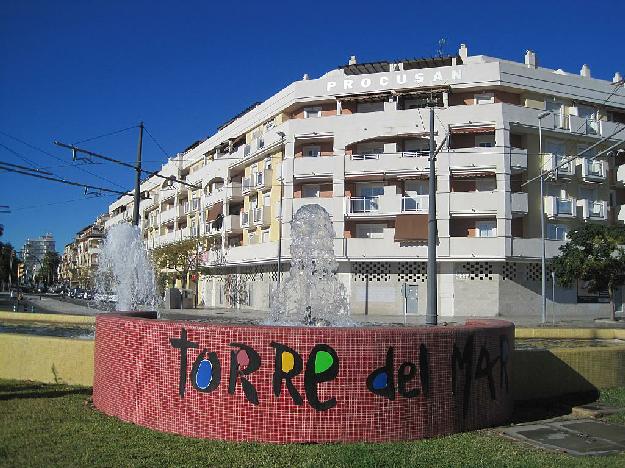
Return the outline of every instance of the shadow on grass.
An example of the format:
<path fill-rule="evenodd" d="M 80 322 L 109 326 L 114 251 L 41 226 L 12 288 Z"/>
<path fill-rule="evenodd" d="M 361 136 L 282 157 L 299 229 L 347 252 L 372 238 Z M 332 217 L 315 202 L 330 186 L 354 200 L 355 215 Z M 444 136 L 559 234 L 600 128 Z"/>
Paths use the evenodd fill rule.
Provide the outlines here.
<path fill-rule="evenodd" d="M 85 387 L 75 387 L 59 384 L 47 384 L 31 382 L 2 382 L 0 385 L 0 401 L 5 401 L 15 399 L 53 398 L 74 394 L 91 395 L 93 389 Z"/>

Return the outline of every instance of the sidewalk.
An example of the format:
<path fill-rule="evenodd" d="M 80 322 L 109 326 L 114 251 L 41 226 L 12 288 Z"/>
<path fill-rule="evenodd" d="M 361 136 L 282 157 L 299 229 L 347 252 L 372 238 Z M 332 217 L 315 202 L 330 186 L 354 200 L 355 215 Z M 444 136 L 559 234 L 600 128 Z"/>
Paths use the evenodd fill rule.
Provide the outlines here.
<path fill-rule="evenodd" d="M 268 317 L 268 312 L 256 309 L 236 309 L 200 306 L 194 309 L 159 309 L 161 318 L 173 320 L 190 320 L 229 321 L 240 323 L 254 324 L 263 322 Z M 542 325 L 540 317 L 529 316 L 500 317 L 456 316 L 452 317 L 438 316 L 438 325 L 455 324 L 461 324 L 468 320 L 475 320 L 480 318 L 509 320 L 519 327 L 546 327 L 575 328 L 625 328 L 625 320 L 613 322 L 606 319 L 596 320 L 579 318 L 559 320 L 554 324 L 550 321 Z M 28 294 L 20 304 L 26 304 L 28 313 L 34 307 L 34 312 L 92 316 L 109 311 L 97 309 L 94 305 L 83 305 L 61 300 L 55 297 L 34 295 Z M 405 325 L 425 325 L 425 316 L 385 315 L 355 315 L 351 317 L 356 322 L 372 324 Z M 12 311 L 14 300 L 9 298 L 8 293 L 0 293 L 0 310 Z"/>

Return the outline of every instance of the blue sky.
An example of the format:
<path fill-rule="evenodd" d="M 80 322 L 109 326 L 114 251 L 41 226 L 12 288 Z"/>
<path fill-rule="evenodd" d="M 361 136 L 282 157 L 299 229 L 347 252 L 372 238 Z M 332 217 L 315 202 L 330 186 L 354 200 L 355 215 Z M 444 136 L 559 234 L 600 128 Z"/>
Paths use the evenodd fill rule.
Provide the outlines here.
<path fill-rule="evenodd" d="M 549 2 L 442 2 L 398 1 L 230 2 L 196 1 L 174 2 L 148 1 L 52 1 L 4 0 L 0 16 L 0 161 L 44 168 L 58 176 L 88 184 L 124 190 L 133 188 L 133 171 L 106 164 L 72 164 L 70 153 L 52 145 L 52 140 L 74 142 L 136 125 L 141 120 L 169 155 L 182 150 L 196 140 L 215 133 L 216 127 L 255 101 L 265 99 L 307 72 L 313 78 L 348 61 L 350 54 L 367 61 L 435 55 L 439 38 L 447 39 L 446 53 L 455 53 L 460 42 L 468 44 L 470 54 L 484 54 L 521 61 L 527 48 L 537 51 L 540 65 L 578 73 L 583 63 L 589 63 L 594 77 L 611 79 L 615 71 L 625 72 L 625 54 L 622 47 L 622 20 L 625 15 L 625 2 L 607 0 L 596 6 L 587 1 Z M 5 172 L 0 174 L 0 205 L 10 205 L 11 214 L 0 214 L 5 233 L 1 240 L 21 247 L 26 238 L 53 232 L 59 251 L 81 229 L 107 209 L 112 197 L 85 197 L 83 190 Z M 137 129 L 81 144 L 87 148 L 131 162 L 136 158 Z M 159 169 L 166 156 L 146 134 L 144 156 L 148 169 Z"/>

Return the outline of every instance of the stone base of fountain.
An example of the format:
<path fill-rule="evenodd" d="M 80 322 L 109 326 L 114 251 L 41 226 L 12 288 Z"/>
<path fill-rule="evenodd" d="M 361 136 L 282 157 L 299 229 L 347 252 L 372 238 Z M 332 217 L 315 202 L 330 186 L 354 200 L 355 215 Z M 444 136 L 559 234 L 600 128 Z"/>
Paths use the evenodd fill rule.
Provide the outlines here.
<path fill-rule="evenodd" d="M 95 371 L 93 398 L 95 407 L 106 414 L 152 429 L 194 437 L 236 441 L 258 441 L 278 443 L 305 442 L 399 441 L 424 438 L 504 424 L 509 420 L 513 403 L 509 386 L 510 358 L 514 345 L 514 324 L 496 320 L 468 321 L 464 326 L 444 327 L 393 327 L 327 328 L 221 325 L 194 322 L 153 320 L 117 315 L 99 315 L 96 320 Z"/>

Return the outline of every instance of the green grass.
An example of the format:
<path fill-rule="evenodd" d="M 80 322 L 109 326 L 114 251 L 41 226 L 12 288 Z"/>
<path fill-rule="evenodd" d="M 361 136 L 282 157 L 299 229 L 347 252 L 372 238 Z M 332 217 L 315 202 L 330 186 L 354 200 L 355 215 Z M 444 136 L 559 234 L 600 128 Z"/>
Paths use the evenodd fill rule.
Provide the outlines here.
<path fill-rule="evenodd" d="M 49 385 L 27 382 L 0 381 L 0 466 L 180 466 L 259 467 L 263 466 L 306 467 L 337 466 L 375 467 L 430 466 L 508 466 L 512 467 L 625 466 L 625 455 L 579 458 L 535 449 L 497 435 L 495 431 L 480 431 L 421 441 L 401 443 L 371 444 L 275 445 L 252 443 L 228 443 L 193 439 L 152 431 L 102 415 L 90 407 L 90 389 L 60 385 Z M 625 408 L 625 388 L 604 393 L 602 399 L 605 403 Z"/>

